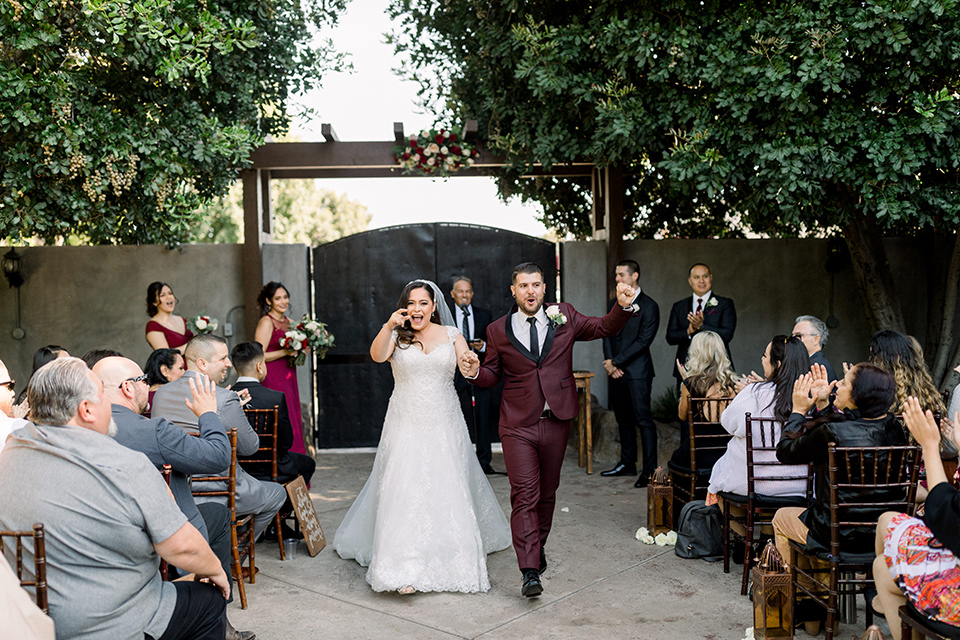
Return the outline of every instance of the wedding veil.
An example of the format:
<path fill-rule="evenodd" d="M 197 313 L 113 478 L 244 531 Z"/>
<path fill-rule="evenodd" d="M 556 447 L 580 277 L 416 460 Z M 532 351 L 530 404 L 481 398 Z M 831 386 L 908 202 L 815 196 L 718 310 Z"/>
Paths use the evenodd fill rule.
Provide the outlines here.
<path fill-rule="evenodd" d="M 445 326 L 457 327 L 454 318 L 438 286 L 432 281 L 425 279 L 418 279 L 407 283 L 408 285 L 416 282 L 420 282 L 430 286 L 433 292 L 438 314 L 442 324 Z"/>

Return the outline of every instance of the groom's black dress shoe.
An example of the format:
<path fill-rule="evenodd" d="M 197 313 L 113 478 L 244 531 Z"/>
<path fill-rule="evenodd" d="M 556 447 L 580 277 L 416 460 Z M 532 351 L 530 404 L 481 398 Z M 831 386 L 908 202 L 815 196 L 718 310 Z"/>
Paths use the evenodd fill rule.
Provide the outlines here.
<path fill-rule="evenodd" d="M 507 475 L 507 473 L 494 470 L 489 464 L 484 464 L 480 466 L 485 474 L 486 475 Z"/>
<path fill-rule="evenodd" d="M 620 476 L 631 476 L 636 474 L 636 467 L 629 467 L 622 463 L 618 463 L 615 467 L 609 470 L 601 472 L 601 476 L 609 477 Z"/>
<path fill-rule="evenodd" d="M 545 554 L 545 550 L 541 547 L 540 554 L 540 560 L 539 573 L 542 574 L 546 570 L 547 566 L 547 562 Z"/>
<path fill-rule="evenodd" d="M 647 487 L 653 474 L 648 472 L 641 472 L 634 485 L 637 488 L 642 488 Z"/>
<path fill-rule="evenodd" d="M 541 595 L 543 591 L 543 588 L 540 579 L 539 572 L 535 569 L 526 569 L 523 573 L 523 582 L 521 592 L 524 597 L 537 597 Z"/>

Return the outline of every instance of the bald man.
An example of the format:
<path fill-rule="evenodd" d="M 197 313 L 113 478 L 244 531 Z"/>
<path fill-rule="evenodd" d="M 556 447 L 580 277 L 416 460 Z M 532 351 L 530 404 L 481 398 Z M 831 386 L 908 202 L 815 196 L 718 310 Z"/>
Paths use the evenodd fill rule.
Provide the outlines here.
<path fill-rule="evenodd" d="M 198 419 L 200 438 L 193 437 L 165 418 L 147 418 L 141 415 L 147 408 L 148 386 L 141 368 L 133 361 L 124 357 L 106 357 L 96 362 L 92 370 L 103 382 L 105 395 L 112 403 L 111 414 L 116 426 L 115 440 L 125 447 L 143 453 L 158 469 L 167 464 L 171 465 L 170 490 L 182 512 L 204 537 L 220 561 L 226 576 L 231 576 L 230 511 L 225 505 L 212 502 L 197 505 L 190 489 L 190 476 L 194 474 L 214 474 L 230 464 L 230 443 L 216 411 L 215 385 L 204 376 L 190 381 L 191 397 L 184 402 Z M 234 630 L 228 619 L 226 638 L 253 638 L 252 632 Z M 229 602 L 234 598 L 231 590 Z"/>
<path fill-rule="evenodd" d="M 200 428 L 198 417 L 185 402 L 192 396 L 190 382 L 203 374 L 216 384 L 223 381 L 232 365 L 225 341 L 218 336 L 206 334 L 196 336 L 186 345 L 184 356 L 187 370 L 180 379 L 163 385 L 155 394 L 151 411 L 152 416 L 166 418 L 184 430 L 196 433 Z M 253 514 L 255 535 L 258 539 L 283 505 L 287 495 L 283 486 L 277 483 L 257 480 L 237 466 L 236 505 L 238 516 Z M 259 438 L 247 420 L 236 392 L 216 386 L 216 412 L 226 430 L 237 428 L 237 452 L 239 456 L 249 456 L 255 454 L 259 447 Z M 226 504 L 226 497 L 200 498 L 200 502 L 213 501 Z M 226 475 L 230 469 L 226 468 L 212 475 Z"/>

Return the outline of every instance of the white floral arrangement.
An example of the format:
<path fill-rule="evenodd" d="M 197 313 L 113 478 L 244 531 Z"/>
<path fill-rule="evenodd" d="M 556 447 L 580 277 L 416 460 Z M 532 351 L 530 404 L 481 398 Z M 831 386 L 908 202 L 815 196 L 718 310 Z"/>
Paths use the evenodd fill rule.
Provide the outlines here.
<path fill-rule="evenodd" d="M 442 129 L 422 130 L 419 134 L 411 134 L 405 144 L 394 147 L 395 161 L 408 173 L 415 173 L 446 176 L 463 168 L 472 166 L 480 154 L 476 146 L 462 140 L 462 129 L 450 130 Z"/>
<path fill-rule="evenodd" d="M 303 365 L 306 361 L 306 352 L 311 349 L 322 359 L 326 356 L 327 350 L 333 346 L 335 337 L 327 328 L 326 324 L 308 315 L 304 315 L 302 319 L 295 326 L 291 321 L 289 329 L 280 341 L 280 347 L 296 352 L 292 357 L 294 366 Z"/>
<path fill-rule="evenodd" d="M 219 323 L 217 319 L 210 316 L 201 314 L 188 319 L 188 327 L 194 334 L 209 334 L 217 330 Z"/>
<path fill-rule="evenodd" d="M 545 312 L 549 320 L 554 327 L 558 327 L 564 325 L 567 321 L 567 317 L 562 313 L 557 305 L 547 307 Z"/>
<path fill-rule="evenodd" d="M 646 527 L 640 527 L 635 534 L 636 539 L 644 544 L 662 546 L 675 546 L 677 539 L 677 533 L 671 530 L 667 533 L 659 533 L 656 537 L 652 536 Z"/>
<path fill-rule="evenodd" d="M 712 296 L 711 297 L 707 302 L 705 306 L 709 308 L 717 306 L 718 302 L 716 298 Z"/>

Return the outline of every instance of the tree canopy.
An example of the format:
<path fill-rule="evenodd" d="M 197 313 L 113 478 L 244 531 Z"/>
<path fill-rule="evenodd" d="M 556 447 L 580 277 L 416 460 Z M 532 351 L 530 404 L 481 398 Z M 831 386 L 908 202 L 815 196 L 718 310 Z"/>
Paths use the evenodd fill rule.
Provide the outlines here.
<path fill-rule="evenodd" d="M 443 119 L 478 118 L 481 137 L 514 164 L 500 179 L 501 194 L 536 199 L 544 205 L 545 224 L 579 237 L 589 235 L 590 184 L 567 178 L 523 179 L 524 169 L 537 162 L 547 165 L 577 160 L 621 167 L 625 175 L 626 233 L 633 237 L 724 237 L 749 231 L 774 236 L 842 234 L 850 251 L 869 315 L 877 328 L 904 328 L 880 238 L 883 233 L 912 234 L 923 231 L 944 259 L 930 269 L 934 281 L 928 338 L 939 350 L 935 374 L 941 377 L 957 336 L 954 330 L 960 258 L 956 229 L 960 223 L 960 5 L 957 0 L 834 0 L 777 2 L 562 0 L 444 2 L 440 0 L 394 0 L 391 14 L 401 22 L 392 40 L 409 61 L 401 71 L 420 83 L 423 100 Z M 950 359 L 960 361 L 960 347 Z"/>
<path fill-rule="evenodd" d="M 0 236 L 15 241 L 36 236 L 50 242 L 72 234 L 94 243 L 176 243 L 187 238 L 199 217 L 199 205 L 225 193 L 252 151 L 266 136 L 283 134 L 289 126 L 288 98 L 317 85 L 323 72 L 342 67 L 345 61 L 328 42 L 317 41 L 318 32 L 335 22 L 347 0 L 325 0 L 304 6 L 297 0 L 81 0 L 11 0 L 0 5 Z"/>

